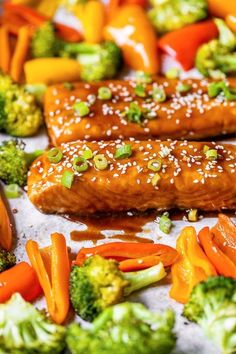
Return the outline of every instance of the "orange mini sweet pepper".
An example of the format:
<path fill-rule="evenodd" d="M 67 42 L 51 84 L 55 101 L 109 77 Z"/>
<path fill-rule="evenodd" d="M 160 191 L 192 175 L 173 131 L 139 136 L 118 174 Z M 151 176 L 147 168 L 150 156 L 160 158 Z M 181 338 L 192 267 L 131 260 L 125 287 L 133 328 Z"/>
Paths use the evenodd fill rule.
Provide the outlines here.
<path fill-rule="evenodd" d="M 234 0 L 208 0 L 208 7 L 211 15 L 223 18 L 229 14 L 236 14 L 236 1 Z"/>
<path fill-rule="evenodd" d="M 214 267 L 210 262 L 206 256 L 202 249 L 198 243 L 195 229 L 192 227 L 185 227 L 182 231 L 177 241 L 176 248 L 179 253 L 179 260 L 173 264 L 171 269 L 172 277 L 172 286 L 170 292 L 170 297 L 181 303 L 186 303 L 194 286 L 198 283 L 208 278 L 209 276 L 216 275 L 216 271 Z"/>
<path fill-rule="evenodd" d="M 121 49 L 123 53 L 124 60 L 131 69 L 143 71 L 152 74 L 156 74 L 159 69 L 159 58 L 157 48 L 157 40 L 155 32 L 151 25 L 146 13 L 143 8 L 137 5 L 122 5 L 119 9 L 110 22 L 104 29 L 104 35 L 105 39 L 114 41 Z"/>

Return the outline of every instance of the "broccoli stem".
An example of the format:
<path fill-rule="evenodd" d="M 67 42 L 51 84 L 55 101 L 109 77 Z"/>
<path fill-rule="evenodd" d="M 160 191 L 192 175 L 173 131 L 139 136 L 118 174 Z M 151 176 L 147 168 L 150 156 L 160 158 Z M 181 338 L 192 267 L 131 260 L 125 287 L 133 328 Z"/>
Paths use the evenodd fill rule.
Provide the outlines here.
<path fill-rule="evenodd" d="M 83 42 L 81 43 L 70 43 L 65 45 L 64 50 L 66 53 L 71 54 L 96 54 L 101 48 L 99 45 L 95 44 L 91 44 Z"/>
<path fill-rule="evenodd" d="M 133 292 L 147 286 L 159 281 L 160 280 L 166 276 L 166 273 L 164 267 L 162 263 L 157 264 L 157 265 L 141 271 L 124 273 L 123 274 L 125 280 L 129 281 L 129 285 L 126 287 L 124 292 L 126 297 L 127 296 L 129 295 Z"/>

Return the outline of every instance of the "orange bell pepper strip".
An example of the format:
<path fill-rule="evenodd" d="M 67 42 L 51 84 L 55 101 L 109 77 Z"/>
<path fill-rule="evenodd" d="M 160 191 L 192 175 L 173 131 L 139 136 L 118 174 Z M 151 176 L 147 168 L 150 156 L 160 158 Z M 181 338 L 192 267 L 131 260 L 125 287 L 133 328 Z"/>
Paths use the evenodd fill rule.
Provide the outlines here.
<path fill-rule="evenodd" d="M 1 286 L 0 295 L 0 303 L 4 303 L 16 292 L 20 293 L 23 298 L 27 301 L 31 302 L 38 298 L 42 294 L 42 290 L 41 288 L 36 274 L 32 267 L 26 262 L 21 262 L 13 267 L 1 273 L 0 274 L 0 282 Z"/>
<path fill-rule="evenodd" d="M 125 5 L 138 5 L 144 8 L 146 8 L 147 4 L 147 1 L 145 0 L 109 0 L 107 5 L 107 9 L 108 17 L 109 21 L 114 17 L 119 9 L 120 6 Z"/>
<path fill-rule="evenodd" d="M 114 41 L 122 50 L 125 63 L 132 69 L 146 72 L 152 74 L 156 74 L 159 70 L 159 57 L 157 47 L 157 39 L 156 34 L 150 22 L 144 9 L 137 5 L 124 5 L 119 8 L 119 10 L 104 30 L 104 35 L 105 39 Z"/>
<path fill-rule="evenodd" d="M 215 23 L 211 20 L 210 20 L 186 26 L 178 30 L 170 32 L 165 35 L 159 40 L 158 45 L 161 50 L 172 57 L 181 64 L 184 70 L 188 70 L 194 67 L 195 59 L 198 48 L 203 44 L 210 41 L 218 36 L 218 31 Z M 188 37 L 188 41 L 184 40 Z"/>
<path fill-rule="evenodd" d="M 208 0 L 208 7 L 210 14 L 217 17 L 224 18 L 229 14 L 236 14 L 236 4 L 235 0 Z"/>
<path fill-rule="evenodd" d="M 0 61 L 0 68 L 5 74 L 9 73 L 11 57 L 11 53 L 10 40 L 9 32 L 7 26 L 3 26 L 1 27 L 0 28 L 0 46 L 1 50 Z"/>
<path fill-rule="evenodd" d="M 26 61 L 30 45 L 31 39 L 30 31 L 28 27 L 29 26 L 25 26 L 20 28 L 18 37 L 15 49 L 12 58 L 10 71 L 10 75 L 14 81 L 19 82 L 21 78 L 23 72 L 25 61 Z"/>
<path fill-rule="evenodd" d="M 61 234 L 55 233 L 51 235 L 52 244 L 50 249 L 51 255 L 51 266 L 50 273 L 47 271 L 49 264 L 44 265 L 45 255 L 45 249 L 42 255 L 37 243 L 37 242 L 31 240 L 26 243 L 26 250 L 31 263 L 37 275 L 42 288 L 45 295 L 48 311 L 53 321 L 59 324 L 63 323 L 67 316 L 69 309 L 69 283 L 70 265 L 68 253 L 64 236 Z"/>
<path fill-rule="evenodd" d="M 210 276 L 216 275 L 216 271 L 214 267 L 210 262 L 206 256 L 198 243 L 195 229 L 192 227 L 185 227 L 182 231 L 177 241 L 176 248 L 180 255 L 179 260 L 171 266 L 172 282 L 172 286 L 170 292 L 170 297 L 181 303 L 186 303 L 188 300 L 192 290 L 195 285 L 200 282 L 206 279 Z"/>
<path fill-rule="evenodd" d="M 214 241 L 224 254 L 229 257 L 234 264 L 236 264 L 236 226 L 231 220 L 229 217 L 221 213 L 218 217 L 218 221 L 216 225 L 211 229 L 211 231 L 214 235 Z"/>
<path fill-rule="evenodd" d="M 214 236 L 213 234 L 208 227 L 204 227 L 199 233 L 198 236 L 200 243 L 204 250 L 208 258 L 214 266 L 218 273 L 219 274 L 228 277 L 236 278 L 236 266 L 224 252 L 222 252 L 214 240 Z"/>
<path fill-rule="evenodd" d="M 12 247 L 13 239 L 13 234 L 12 227 L 8 213 L 7 209 L 0 195 L 0 247 L 8 251 L 10 251 Z"/>
<path fill-rule="evenodd" d="M 95 247 L 87 248 L 82 248 L 78 253 L 74 264 L 78 265 L 82 265 L 86 259 L 94 255 L 99 255 L 105 258 L 109 258 L 119 260 L 132 259 L 141 258 L 149 256 L 159 256 L 164 264 L 165 262 L 169 265 L 171 261 L 175 261 L 178 256 L 177 251 L 173 248 L 169 246 L 161 244 L 136 243 L 126 242 L 110 242 L 112 243 L 103 244 Z"/>

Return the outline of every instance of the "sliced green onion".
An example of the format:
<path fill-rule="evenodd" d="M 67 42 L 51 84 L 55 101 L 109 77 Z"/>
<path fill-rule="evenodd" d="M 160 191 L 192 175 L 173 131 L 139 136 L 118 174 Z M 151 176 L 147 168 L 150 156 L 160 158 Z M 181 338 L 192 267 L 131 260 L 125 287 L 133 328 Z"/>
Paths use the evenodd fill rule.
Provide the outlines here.
<path fill-rule="evenodd" d="M 189 209 L 188 215 L 188 219 L 190 222 L 194 222 L 198 221 L 198 210 L 196 209 L 191 209 L 190 211 Z"/>
<path fill-rule="evenodd" d="M 190 91 L 192 87 L 191 86 L 191 85 L 183 83 L 179 83 L 176 88 L 177 92 L 182 93 L 186 93 Z"/>
<path fill-rule="evenodd" d="M 90 112 L 90 110 L 86 102 L 78 102 L 74 104 L 73 107 L 77 114 L 81 117 L 87 116 Z"/>
<path fill-rule="evenodd" d="M 152 78 L 151 75 L 142 71 L 138 71 L 136 72 L 136 76 L 135 78 L 136 82 L 143 83 L 150 83 L 152 82 Z"/>
<path fill-rule="evenodd" d="M 65 187 L 69 189 L 71 188 L 74 180 L 74 173 L 71 171 L 67 170 L 66 169 L 63 173 L 61 180 L 61 184 Z"/>
<path fill-rule="evenodd" d="M 225 82 L 221 81 L 217 82 L 214 82 L 209 84 L 208 87 L 208 95 L 210 98 L 214 98 L 218 96 L 223 90 L 225 85 Z"/>
<path fill-rule="evenodd" d="M 162 160 L 160 159 L 153 159 L 149 161 L 148 164 L 148 169 L 153 170 L 151 171 L 157 172 L 161 170 L 162 166 Z"/>
<path fill-rule="evenodd" d="M 204 144 L 203 151 L 205 153 L 210 149 L 209 146 L 205 145 Z"/>
<path fill-rule="evenodd" d="M 93 151 L 89 148 L 85 148 L 87 149 L 83 150 L 82 155 L 83 158 L 87 160 L 88 160 L 92 158 L 93 158 Z"/>
<path fill-rule="evenodd" d="M 135 102 L 131 102 L 128 110 L 124 112 L 124 114 L 127 118 L 129 122 L 133 122 L 139 124 L 141 123 L 142 118 L 143 114 L 141 108 Z"/>
<path fill-rule="evenodd" d="M 140 83 L 141 84 L 137 84 L 135 88 L 135 92 L 136 96 L 144 98 L 145 97 L 146 97 L 145 87 L 144 85 Z"/>
<path fill-rule="evenodd" d="M 130 157 L 132 154 L 132 146 L 128 144 L 124 145 L 116 149 L 114 156 L 115 159 L 122 159 Z"/>
<path fill-rule="evenodd" d="M 161 176 L 157 173 L 155 173 L 151 180 L 151 182 L 154 187 L 157 186 L 161 178 Z"/>
<path fill-rule="evenodd" d="M 180 71 L 178 68 L 172 68 L 168 70 L 165 74 L 166 78 L 171 79 L 177 79 L 179 77 Z"/>
<path fill-rule="evenodd" d="M 110 88 L 106 87 L 100 87 L 98 90 L 98 98 L 102 100 L 108 100 L 112 98 L 112 90 L 111 92 Z"/>
<path fill-rule="evenodd" d="M 206 159 L 209 160 L 217 160 L 218 156 L 217 150 L 215 149 L 210 149 L 206 151 L 205 156 L 206 154 Z"/>
<path fill-rule="evenodd" d="M 47 156 L 48 159 L 50 163 L 58 163 L 62 160 L 63 156 L 63 155 L 62 151 L 58 148 L 52 148 L 52 149 L 48 151 Z"/>
<path fill-rule="evenodd" d="M 93 160 L 94 160 L 95 167 L 100 170 L 105 170 L 108 166 L 108 162 L 104 154 L 97 154 L 99 155 L 95 155 Z"/>
<path fill-rule="evenodd" d="M 75 171 L 79 172 L 83 172 L 87 170 L 89 166 L 87 160 L 81 156 L 77 156 L 79 157 L 74 158 L 73 163 L 73 167 Z"/>
<path fill-rule="evenodd" d="M 169 217 L 169 214 L 168 213 L 164 213 L 161 217 L 159 221 L 159 226 L 160 230 L 166 234 L 169 234 L 171 230 L 172 226 L 172 222 Z"/>
<path fill-rule="evenodd" d="M 10 199 L 18 198 L 20 195 L 19 190 L 19 186 L 16 184 L 10 184 L 6 186 L 5 187 L 4 189 L 6 197 Z"/>
<path fill-rule="evenodd" d="M 64 82 L 63 85 L 64 88 L 70 91 L 74 89 L 74 85 L 72 83 L 68 82 Z"/>
<path fill-rule="evenodd" d="M 163 88 L 157 87 L 155 87 L 152 92 L 152 97 L 155 101 L 159 102 L 163 102 L 166 101 L 166 94 Z"/>

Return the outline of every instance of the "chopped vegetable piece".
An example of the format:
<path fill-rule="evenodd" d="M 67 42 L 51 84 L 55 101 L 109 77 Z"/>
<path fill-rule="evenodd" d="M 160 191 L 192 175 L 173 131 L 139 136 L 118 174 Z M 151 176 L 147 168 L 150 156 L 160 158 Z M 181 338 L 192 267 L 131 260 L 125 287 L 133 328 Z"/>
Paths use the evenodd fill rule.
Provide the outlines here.
<path fill-rule="evenodd" d="M 87 160 L 83 157 L 81 156 L 77 156 L 79 157 L 74 158 L 73 165 L 74 170 L 78 172 L 82 172 L 86 171 L 89 167 Z"/>
<path fill-rule="evenodd" d="M 87 103 L 85 102 L 78 102 L 74 104 L 73 107 L 76 113 L 81 117 L 87 116 L 90 112 L 90 110 Z"/>
<path fill-rule="evenodd" d="M 192 222 L 194 222 L 198 221 L 198 210 L 196 209 L 191 209 L 188 213 L 188 220 Z"/>
<path fill-rule="evenodd" d="M 48 151 L 47 156 L 48 159 L 50 163 L 58 163 L 62 160 L 63 156 L 63 155 L 62 151 L 58 148 L 52 148 L 52 149 Z"/>
<path fill-rule="evenodd" d="M 151 182 L 154 187 L 158 185 L 159 181 L 161 180 L 161 176 L 157 173 L 155 173 L 151 180 Z"/>
<path fill-rule="evenodd" d="M 180 73 L 180 69 L 176 68 L 173 68 L 169 69 L 169 70 L 165 72 L 165 75 L 167 79 L 177 79 L 179 77 Z"/>
<path fill-rule="evenodd" d="M 94 159 L 95 167 L 100 170 L 105 170 L 108 166 L 108 161 L 104 154 L 97 154 L 99 155 L 95 155 L 93 161 Z"/>
<path fill-rule="evenodd" d="M 205 152 L 206 158 L 208 160 L 217 160 L 218 158 L 218 154 L 216 149 L 210 149 Z"/>
<path fill-rule="evenodd" d="M 160 230 L 166 234 L 169 234 L 173 225 L 168 213 L 164 213 L 160 218 L 159 222 L 159 226 Z"/>
<path fill-rule="evenodd" d="M 128 110 L 124 111 L 124 114 L 127 118 L 129 122 L 131 122 L 139 124 L 141 123 L 143 115 L 142 111 L 138 104 L 134 103 L 136 102 L 131 102 L 129 107 Z"/>
<path fill-rule="evenodd" d="M 191 85 L 183 83 L 179 83 L 176 88 L 177 92 L 182 93 L 186 93 L 190 91 L 192 87 L 191 86 Z"/>
<path fill-rule="evenodd" d="M 84 150 L 83 149 L 82 156 L 83 158 L 87 160 L 92 159 L 93 157 L 93 151 L 91 149 L 87 148 Z"/>
<path fill-rule="evenodd" d="M 135 80 L 139 83 L 152 83 L 152 78 L 150 74 L 142 71 L 136 71 L 136 73 Z"/>
<path fill-rule="evenodd" d="M 130 157 L 132 154 L 132 146 L 128 144 L 126 144 L 116 149 L 114 156 L 115 159 L 122 159 Z"/>
<path fill-rule="evenodd" d="M 135 92 L 136 96 L 144 98 L 145 96 L 146 98 L 145 86 L 142 84 L 137 84 L 135 88 Z"/>
<path fill-rule="evenodd" d="M 74 172 L 67 170 L 66 169 L 63 173 L 61 180 L 61 184 L 65 187 L 69 189 L 71 188 L 74 180 Z"/>
<path fill-rule="evenodd" d="M 153 159 L 149 161 L 148 164 L 148 169 L 153 170 L 151 171 L 157 172 L 161 170 L 162 166 L 162 160 L 160 159 Z"/>
<path fill-rule="evenodd" d="M 102 100 L 110 100 L 112 97 L 112 92 L 110 88 L 108 87 L 100 87 L 98 91 L 98 98 Z"/>
<path fill-rule="evenodd" d="M 16 184 L 9 184 L 11 185 L 7 185 L 4 190 L 5 192 L 6 197 L 10 199 L 18 198 L 20 195 L 19 190 L 19 186 Z"/>
<path fill-rule="evenodd" d="M 155 87 L 152 92 L 152 97 L 155 101 L 160 102 L 165 102 L 167 98 L 166 94 L 164 89 L 160 87 Z"/>

